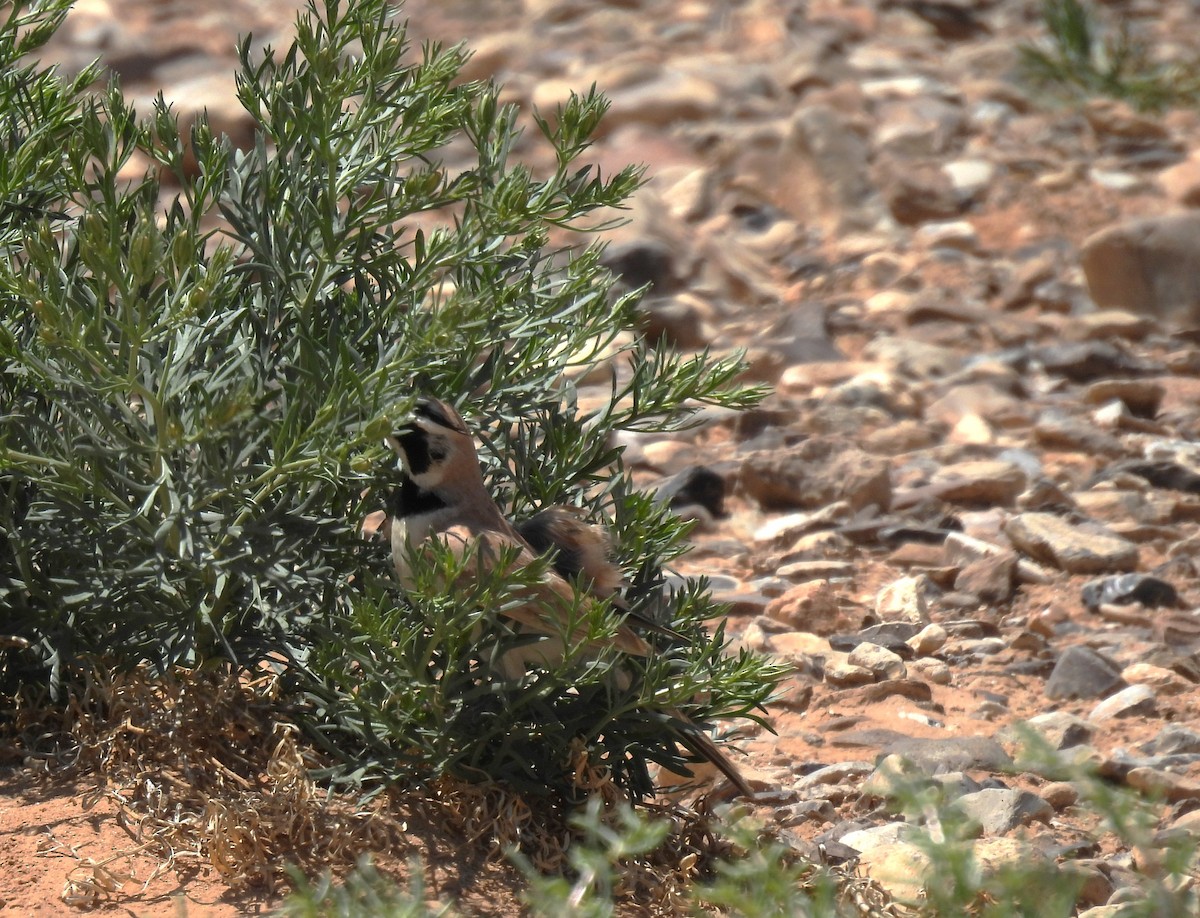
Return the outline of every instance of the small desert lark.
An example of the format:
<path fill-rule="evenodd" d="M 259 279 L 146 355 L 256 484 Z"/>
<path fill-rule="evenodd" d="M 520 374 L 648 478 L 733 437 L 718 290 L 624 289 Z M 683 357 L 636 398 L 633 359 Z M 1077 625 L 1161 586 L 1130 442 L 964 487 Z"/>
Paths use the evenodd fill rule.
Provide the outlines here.
<path fill-rule="evenodd" d="M 392 556 L 402 585 L 412 586 L 412 563 L 420 557 L 419 547 L 429 540 L 439 540 L 462 558 L 475 558 L 475 574 L 468 563 L 462 576 L 467 579 L 494 570 L 503 558 L 512 570 L 532 564 L 540 554 L 549 554 L 552 562 L 528 597 L 529 601 L 505 607 L 504 616 L 542 639 L 507 651 L 501 662 L 504 677 L 518 680 L 529 668 L 553 663 L 564 656 L 562 616 L 581 598 L 577 588 L 598 597 L 612 597 L 616 608 L 628 612 L 616 594 L 624 581 L 609 556 L 611 544 L 607 531 L 586 522 L 571 508 L 549 507 L 516 529 L 506 518 L 486 491 L 473 437 L 458 413 L 444 401 L 424 396 L 417 401 L 412 418 L 395 429 L 386 440 L 400 458 L 405 477 L 390 503 Z M 705 733 L 676 710 L 668 712 L 683 725 L 675 737 L 693 753 L 715 765 L 745 797 L 754 793 L 745 780 Z M 631 621 L 680 637 L 670 630 L 628 614 L 612 637 L 600 642 L 579 631 L 564 636 L 569 641 L 590 641 L 598 652 L 606 646 L 629 655 L 646 656 L 654 650 L 630 625 Z"/>

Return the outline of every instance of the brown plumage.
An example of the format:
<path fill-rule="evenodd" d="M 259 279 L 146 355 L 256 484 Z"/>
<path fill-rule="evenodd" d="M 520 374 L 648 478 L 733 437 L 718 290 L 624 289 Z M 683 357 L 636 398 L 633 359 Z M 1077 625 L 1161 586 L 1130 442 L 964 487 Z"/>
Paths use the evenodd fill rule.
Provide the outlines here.
<path fill-rule="evenodd" d="M 426 540 L 437 539 L 462 557 L 471 556 L 476 564 L 467 564 L 463 576 L 472 579 L 495 568 L 503 557 L 513 570 L 532 564 L 538 555 L 551 552 L 553 564 L 528 591 L 528 602 L 506 605 L 503 615 L 542 639 L 506 652 L 500 664 L 506 678 L 520 678 L 528 668 L 556 661 L 564 655 L 561 617 L 580 600 L 576 586 L 596 596 L 614 597 L 614 605 L 623 606 L 614 595 L 623 582 L 619 570 L 611 563 L 609 537 L 602 528 L 592 526 L 566 507 L 546 509 L 522 526 L 535 544 L 508 522 L 485 488 L 472 435 L 457 412 L 443 400 L 419 398 L 412 418 L 386 439 L 400 457 L 406 476 L 393 498 L 391 536 L 393 557 L 401 583 L 411 586 L 413 561 L 419 559 L 419 548 Z M 746 796 L 753 791 L 709 737 L 678 711 L 667 712 L 682 723 L 676 738 L 695 754 L 716 766 Z M 650 655 L 652 647 L 630 626 L 628 615 L 611 638 L 599 642 L 578 630 L 564 637 L 571 642 L 590 641 L 586 649 L 609 647 L 634 656 Z M 645 623 L 673 635 L 670 630 Z"/>
<path fill-rule="evenodd" d="M 618 591 L 627 585 L 621 570 L 612 560 L 612 538 L 607 529 L 600 525 L 588 522 L 581 508 L 553 505 L 543 509 L 533 516 L 517 524 L 516 530 L 538 554 L 548 555 L 555 569 L 560 575 L 593 595 L 610 600 L 615 608 L 624 613 L 630 624 L 682 641 L 688 640 L 685 636 L 631 609 Z"/>

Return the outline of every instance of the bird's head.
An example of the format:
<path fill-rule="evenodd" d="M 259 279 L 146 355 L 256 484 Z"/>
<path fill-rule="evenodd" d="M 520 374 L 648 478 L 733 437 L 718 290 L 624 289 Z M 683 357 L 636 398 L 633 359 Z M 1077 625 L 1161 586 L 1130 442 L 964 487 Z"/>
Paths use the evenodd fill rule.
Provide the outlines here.
<path fill-rule="evenodd" d="M 473 439 L 462 418 L 450 404 L 432 397 L 421 397 L 417 401 L 411 418 L 394 429 L 384 440 L 397 454 L 408 477 L 420 488 L 430 490 L 441 488 L 449 484 L 466 484 L 480 481 L 480 473 Z"/>

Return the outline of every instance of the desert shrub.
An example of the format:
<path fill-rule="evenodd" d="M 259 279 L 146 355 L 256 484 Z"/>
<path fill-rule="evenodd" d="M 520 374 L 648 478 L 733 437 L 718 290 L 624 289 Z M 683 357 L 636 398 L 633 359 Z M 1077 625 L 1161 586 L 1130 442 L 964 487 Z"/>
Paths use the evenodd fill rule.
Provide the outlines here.
<path fill-rule="evenodd" d="M 1037 42 L 1020 46 L 1020 70 L 1025 79 L 1038 88 L 1071 100 L 1099 96 L 1125 100 L 1139 110 L 1158 111 L 1175 105 L 1195 105 L 1200 99 L 1200 58 L 1193 57 L 1166 62 L 1157 58 L 1152 47 L 1132 34 L 1126 23 L 1114 25 L 1105 22 L 1092 5 L 1082 0 L 1044 0 L 1041 13 L 1046 36 Z"/>
<path fill-rule="evenodd" d="M 62 699 L 87 666 L 275 670 L 285 705 L 338 763 L 324 774 L 331 780 L 420 782 L 447 773 L 572 794 L 583 767 L 640 796 L 651 792 L 651 763 L 683 769 L 687 757 L 672 738 L 676 709 L 703 723 L 756 715 L 779 671 L 748 654 L 724 655 L 725 635 L 701 628 L 717 612 L 701 583 L 666 592 L 663 567 L 682 550 L 685 526 L 630 485 L 612 434 L 685 425 L 698 405 L 747 406 L 760 394 L 733 385 L 739 362 L 649 347 L 636 336 L 636 296 L 614 296 L 595 235 L 640 182 L 637 167 L 604 176 L 584 156 L 607 102 L 591 90 L 526 125 L 490 83 L 460 80 L 465 49 L 415 45 L 384 0 L 313 0 L 289 48 L 255 52 L 249 37 L 241 44 L 237 94 L 256 127 L 254 145 L 236 150 L 200 116 L 186 131 L 161 96 L 150 112 L 136 112 L 115 83 L 92 93 L 93 69 L 73 78 L 27 62 L 62 19 L 66 1 L 10 6 L 0 34 L 2 150 L 0 161 L 0 629 L 6 690 L 43 683 Z M 518 517 L 550 502 L 571 503 L 612 522 L 635 605 L 687 635 L 642 663 L 575 656 L 514 686 L 492 676 L 484 634 L 506 639 L 496 613 L 512 596 L 513 583 L 482 583 L 473 597 L 445 597 L 436 586 L 454 560 L 445 558 L 407 595 L 393 584 L 386 544 L 361 535 L 363 518 L 383 505 L 398 473 L 380 438 L 423 391 L 455 401 L 481 433 L 487 482 L 504 507 Z M 613 368 L 608 398 L 582 409 L 575 379 L 605 353 Z M 617 617 L 603 604 L 579 608 L 594 634 L 611 633 Z M 554 164 L 540 174 L 517 156 L 540 145 Z"/>

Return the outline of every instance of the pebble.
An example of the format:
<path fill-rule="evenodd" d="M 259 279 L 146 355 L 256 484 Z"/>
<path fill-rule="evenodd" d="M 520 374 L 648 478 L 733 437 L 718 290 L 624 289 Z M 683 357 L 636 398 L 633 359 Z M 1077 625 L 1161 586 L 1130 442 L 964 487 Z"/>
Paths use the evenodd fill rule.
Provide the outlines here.
<path fill-rule="evenodd" d="M 877 644 L 863 641 L 848 654 L 847 663 L 853 666 L 865 668 L 874 674 L 876 680 L 897 679 L 906 678 L 907 672 L 903 659 L 895 653 Z"/>
<path fill-rule="evenodd" d="M 900 578 L 882 589 L 875 598 L 875 614 L 885 622 L 906 622 L 923 625 L 929 622 L 929 608 L 925 596 L 927 581 L 923 576 Z"/>

